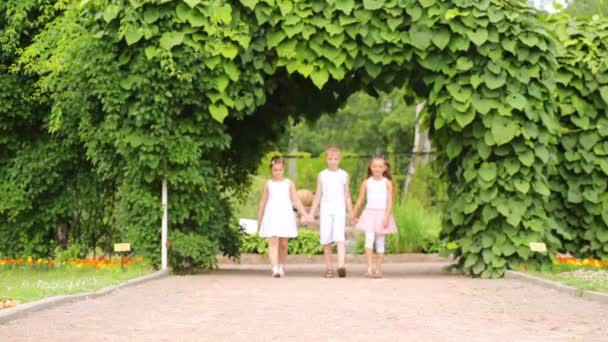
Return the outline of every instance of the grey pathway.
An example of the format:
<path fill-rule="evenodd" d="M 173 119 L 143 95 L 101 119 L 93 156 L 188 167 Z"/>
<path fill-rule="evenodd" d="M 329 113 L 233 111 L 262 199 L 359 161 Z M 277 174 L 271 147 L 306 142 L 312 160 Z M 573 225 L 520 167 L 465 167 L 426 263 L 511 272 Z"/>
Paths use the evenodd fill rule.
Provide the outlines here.
<path fill-rule="evenodd" d="M 386 264 L 384 279 L 368 279 L 363 277 L 364 265 L 351 265 L 347 279 L 322 279 L 323 265 L 291 265 L 286 278 L 272 279 L 266 266 L 240 266 L 230 265 L 209 274 L 186 276 L 174 276 L 119 290 L 105 297 L 65 305 L 32 314 L 28 317 L 0 325 L 0 341 L 274 341 L 292 340 L 297 341 L 608 341 L 608 305 L 568 296 L 558 292 L 514 280 L 489 280 L 473 279 L 441 272 L 441 263 Z"/>

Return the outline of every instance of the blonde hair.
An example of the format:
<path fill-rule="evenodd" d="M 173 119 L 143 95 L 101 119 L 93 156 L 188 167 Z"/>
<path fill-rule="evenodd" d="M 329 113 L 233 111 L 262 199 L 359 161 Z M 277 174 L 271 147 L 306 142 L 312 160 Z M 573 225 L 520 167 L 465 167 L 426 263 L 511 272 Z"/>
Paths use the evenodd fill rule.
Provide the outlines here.
<path fill-rule="evenodd" d="M 327 153 L 334 152 L 341 153 L 341 150 L 339 146 L 335 144 L 330 144 L 332 145 L 328 145 L 325 151 L 327 155 Z"/>

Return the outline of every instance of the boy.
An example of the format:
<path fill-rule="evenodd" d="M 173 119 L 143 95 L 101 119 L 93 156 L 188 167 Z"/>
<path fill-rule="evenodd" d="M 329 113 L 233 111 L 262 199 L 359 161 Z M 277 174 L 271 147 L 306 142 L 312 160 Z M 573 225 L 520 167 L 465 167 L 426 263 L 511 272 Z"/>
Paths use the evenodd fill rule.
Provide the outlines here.
<path fill-rule="evenodd" d="M 347 172 L 339 168 L 339 164 L 341 159 L 341 151 L 339 147 L 335 145 L 330 145 L 326 150 L 327 169 L 323 170 L 318 176 L 315 195 L 309 216 L 314 219 L 317 208 L 320 203 L 320 241 L 324 248 L 324 253 L 326 264 L 326 270 L 325 277 L 333 278 L 332 243 L 336 242 L 338 253 L 338 273 L 339 277 L 346 277 L 345 260 L 345 242 L 346 210 L 350 218 L 352 211 L 352 206 L 351 197 L 349 189 L 349 178 Z"/>

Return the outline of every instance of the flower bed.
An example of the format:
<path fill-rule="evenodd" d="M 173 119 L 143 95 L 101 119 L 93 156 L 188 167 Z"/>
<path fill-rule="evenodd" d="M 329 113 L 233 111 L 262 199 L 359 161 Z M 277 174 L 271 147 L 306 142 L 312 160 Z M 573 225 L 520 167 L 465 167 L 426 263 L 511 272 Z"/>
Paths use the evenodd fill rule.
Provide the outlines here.
<path fill-rule="evenodd" d="M 135 258 L 128 257 L 118 258 L 109 258 L 99 257 L 79 259 L 71 259 L 66 261 L 56 262 L 55 261 L 41 258 L 35 259 L 29 257 L 26 259 L 22 258 L 16 259 L 0 259 L 0 268 L 4 266 L 24 266 L 47 267 L 53 268 L 54 267 L 67 267 L 72 266 L 78 268 L 112 269 L 115 269 L 121 267 L 128 267 L 134 265 L 138 265 L 143 263 L 143 258 L 139 257 Z"/>
<path fill-rule="evenodd" d="M 591 258 L 580 259 L 572 257 L 558 257 L 554 263 L 556 265 L 566 265 L 578 267 L 591 267 L 604 268 L 608 268 L 608 261 L 603 261 Z"/>
<path fill-rule="evenodd" d="M 93 291 L 110 285 L 114 285 L 149 273 L 153 270 L 141 257 L 107 258 L 99 257 L 59 261 L 44 259 L 36 259 L 29 257 L 14 259 L 0 259 L 0 309 L 10 307 L 21 302 L 32 301 L 51 296 Z"/>
<path fill-rule="evenodd" d="M 533 275 L 560 282 L 567 285 L 575 287 L 580 290 L 593 291 L 608 292 L 608 261 L 604 261 L 591 258 L 580 259 L 572 257 L 558 257 L 554 262 L 550 269 L 542 272 L 523 270 Z"/>

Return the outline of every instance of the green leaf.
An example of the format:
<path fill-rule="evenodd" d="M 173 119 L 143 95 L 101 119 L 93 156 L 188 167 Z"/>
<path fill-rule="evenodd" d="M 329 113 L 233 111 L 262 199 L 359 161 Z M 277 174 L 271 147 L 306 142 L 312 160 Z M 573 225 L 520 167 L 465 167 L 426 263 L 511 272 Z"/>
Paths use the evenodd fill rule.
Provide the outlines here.
<path fill-rule="evenodd" d="M 238 53 L 238 48 L 236 45 L 229 43 L 225 42 L 222 46 L 221 53 L 222 56 L 231 60 L 235 58 Z"/>
<path fill-rule="evenodd" d="M 503 164 L 508 174 L 511 176 L 515 175 L 520 169 L 520 163 L 517 159 L 513 158 L 509 158 L 505 160 Z"/>
<path fill-rule="evenodd" d="M 353 9 L 355 5 L 355 4 L 354 0 L 336 0 L 335 5 L 336 9 L 337 9 L 343 12 L 348 15 L 350 15 L 350 14 Z"/>
<path fill-rule="evenodd" d="M 158 8 L 156 7 L 150 7 L 145 10 L 143 14 L 144 22 L 148 24 L 151 24 L 155 22 L 159 18 L 161 14 Z"/>
<path fill-rule="evenodd" d="M 216 8 L 215 7 L 214 16 L 219 21 L 226 24 L 230 24 L 232 21 L 232 8 L 230 4 L 226 3 L 225 4 Z"/>
<path fill-rule="evenodd" d="M 455 140 L 457 141 L 452 140 L 450 144 L 447 145 L 446 149 L 446 153 L 448 157 L 448 158 L 453 159 L 457 156 L 459 155 L 462 150 L 462 144 L 460 140 Z"/>
<path fill-rule="evenodd" d="M 317 88 L 322 89 L 324 85 L 328 80 L 329 78 L 329 74 L 327 70 L 325 69 L 320 69 L 313 71 L 310 76 L 310 77 L 313 82 L 317 87 Z"/>
<path fill-rule="evenodd" d="M 207 18 L 201 13 L 197 10 L 190 10 L 188 13 L 187 17 L 187 21 L 189 22 L 192 27 L 199 27 L 203 26 L 208 23 L 207 22 Z"/>
<path fill-rule="evenodd" d="M 461 128 L 463 128 L 470 124 L 474 119 L 477 113 L 473 110 L 468 110 L 464 112 L 457 112 L 455 115 L 455 120 L 457 121 Z"/>
<path fill-rule="evenodd" d="M 523 194 L 527 194 L 530 188 L 530 184 L 527 180 L 517 178 L 513 180 L 513 184 L 516 189 L 517 190 Z"/>
<path fill-rule="evenodd" d="M 224 76 L 223 74 L 218 76 L 214 79 L 215 81 L 215 87 L 219 92 L 223 92 L 226 89 L 230 82 L 229 78 L 225 75 Z"/>
<path fill-rule="evenodd" d="M 159 55 L 160 51 L 157 47 L 153 46 L 147 46 L 145 49 L 145 54 L 147 59 L 150 60 L 151 60 Z"/>
<path fill-rule="evenodd" d="M 482 259 L 481 259 L 476 262 L 476 263 L 472 268 L 472 272 L 476 275 L 478 275 L 482 273 L 486 266 Z"/>
<path fill-rule="evenodd" d="M 282 31 L 277 31 L 273 32 L 266 33 L 268 48 L 272 48 L 277 46 L 286 38 L 286 34 Z"/>
<path fill-rule="evenodd" d="M 232 81 L 236 82 L 239 80 L 240 72 L 238 68 L 234 62 L 228 62 L 224 63 L 224 69 L 226 73 Z"/>
<path fill-rule="evenodd" d="M 535 147 L 535 152 L 536 156 L 546 164 L 549 160 L 549 152 L 548 150 L 545 146 L 541 145 L 540 145 Z"/>
<path fill-rule="evenodd" d="M 227 116 L 228 114 L 228 109 L 222 104 L 212 104 L 209 106 L 209 110 L 211 115 L 217 122 L 222 123 Z"/>
<path fill-rule="evenodd" d="M 181 32 L 171 31 L 173 32 L 166 32 L 161 36 L 160 41 L 160 45 L 163 49 L 167 50 L 171 50 L 174 46 L 182 44 L 184 38 L 184 34 L 185 33 Z"/>
<path fill-rule="evenodd" d="M 497 145 L 501 145 L 510 142 L 514 138 L 518 131 L 518 127 L 516 123 L 503 117 L 496 115 L 492 121 L 491 133 L 493 138 Z"/>
<path fill-rule="evenodd" d="M 545 183 L 541 180 L 536 180 L 533 185 L 534 188 L 536 192 L 540 194 L 545 196 L 549 196 L 550 194 L 550 190 Z"/>
<path fill-rule="evenodd" d="M 535 155 L 534 154 L 531 150 L 527 149 L 523 152 L 518 154 L 518 158 L 521 163 L 526 166 L 529 167 L 533 165 L 535 159 Z"/>
<path fill-rule="evenodd" d="M 599 88 L 599 90 L 600 94 L 605 103 L 608 104 L 608 86 L 603 86 Z"/>
<path fill-rule="evenodd" d="M 110 5 L 108 6 L 107 6 L 103 14 L 103 18 L 106 23 L 108 23 L 112 21 L 112 20 L 116 18 L 120 10 L 120 8 L 118 6 L 114 5 Z"/>
<path fill-rule="evenodd" d="M 143 33 L 139 27 L 129 27 L 125 33 L 125 39 L 127 43 L 127 45 L 131 45 L 136 43 L 143 37 Z"/>
<path fill-rule="evenodd" d="M 451 83 L 446 86 L 446 87 L 448 91 L 452 97 L 460 102 L 464 103 L 471 99 L 472 94 L 472 90 L 469 88 L 465 86 L 461 86 L 456 83 Z"/>
<path fill-rule="evenodd" d="M 431 39 L 432 39 L 433 44 L 442 50 L 449 44 L 451 35 L 450 31 L 446 28 L 440 28 L 439 30 L 435 31 L 434 32 Z"/>
<path fill-rule="evenodd" d="M 479 176 L 484 180 L 488 182 L 494 181 L 497 175 L 497 167 L 495 163 L 493 162 L 483 162 L 478 172 Z"/>
<path fill-rule="evenodd" d="M 491 109 L 496 107 L 496 100 L 492 99 L 481 98 L 479 94 L 475 93 L 476 94 L 473 94 L 471 103 L 474 109 L 480 113 L 484 114 L 484 115 L 489 113 Z"/>
<path fill-rule="evenodd" d="M 418 21 L 422 15 L 423 11 L 421 7 L 416 4 L 418 3 L 415 2 L 411 5 L 406 7 L 406 11 L 411 18 L 413 22 Z"/>
<path fill-rule="evenodd" d="M 514 108 L 515 108 L 521 111 L 524 110 L 527 104 L 527 101 L 525 97 L 519 94 L 516 94 L 512 93 L 506 96 L 506 102 Z"/>
<path fill-rule="evenodd" d="M 179 3 L 176 8 L 176 12 L 177 16 L 181 21 L 185 21 L 188 20 L 188 17 L 191 12 L 193 12 L 193 10 L 187 5 L 183 3 Z"/>
<path fill-rule="evenodd" d="M 259 2 L 259 0 L 240 0 L 241 3 L 245 6 L 253 10 L 255 7 Z"/>
<path fill-rule="evenodd" d="M 423 25 L 413 25 L 409 31 L 409 35 L 413 46 L 421 50 L 426 50 L 430 46 L 432 37 L 433 37 L 433 33 L 430 29 Z"/>
<path fill-rule="evenodd" d="M 438 1 L 436 0 L 421 0 L 419 1 L 420 5 L 424 8 L 427 8 L 433 5 Z"/>
<path fill-rule="evenodd" d="M 486 71 L 483 76 L 484 81 L 486 85 L 489 89 L 497 89 L 505 85 L 506 81 L 506 75 L 503 71 L 500 75 L 496 75 L 486 70 Z"/>
<path fill-rule="evenodd" d="M 375 10 L 379 9 L 383 7 L 385 3 L 385 0 L 363 0 L 363 7 L 367 10 Z"/>
<path fill-rule="evenodd" d="M 465 71 L 470 69 L 473 67 L 473 63 L 472 60 L 465 56 L 461 56 L 463 57 L 459 57 L 457 60 L 456 68 L 459 70 Z"/>
<path fill-rule="evenodd" d="M 201 1 L 202 0 L 182 0 L 192 8 L 196 7 Z"/>
<path fill-rule="evenodd" d="M 579 141 L 581 145 L 585 150 L 590 151 L 591 151 L 596 143 L 600 141 L 600 136 L 595 132 L 589 132 L 583 134 L 579 137 Z"/>
<path fill-rule="evenodd" d="M 468 268 L 474 265 L 478 260 L 478 256 L 475 254 L 470 254 L 466 256 L 466 259 L 464 265 L 465 268 Z"/>
<path fill-rule="evenodd" d="M 487 41 L 488 36 L 488 32 L 487 29 L 483 28 L 479 28 L 476 30 L 467 30 L 466 35 L 467 33 L 467 36 L 475 45 L 480 46 Z"/>

